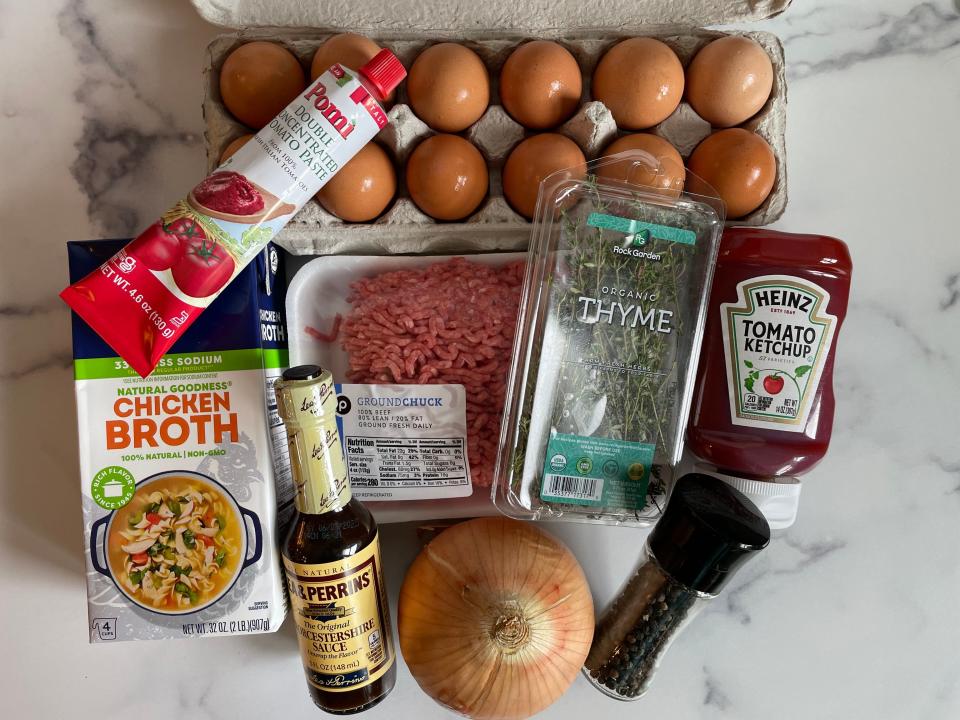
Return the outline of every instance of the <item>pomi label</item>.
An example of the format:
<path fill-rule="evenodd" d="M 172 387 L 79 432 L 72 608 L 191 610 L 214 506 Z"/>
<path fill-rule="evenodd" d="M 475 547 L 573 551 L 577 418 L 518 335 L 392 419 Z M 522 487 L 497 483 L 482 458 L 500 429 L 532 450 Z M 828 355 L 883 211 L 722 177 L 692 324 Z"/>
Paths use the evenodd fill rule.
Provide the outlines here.
<path fill-rule="evenodd" d="M 807 423 L 811 398 L 819 384 L 825 360 L 829 353 L 836 325 L 836 317 L 827 313 L 830 294 L 818 285 L 793 276 L 771 275 L 753 278 L 737 285 L 738 302 L 721 304 L 720 310 L 732 424 L 792 432 L 803 432 Z"/>

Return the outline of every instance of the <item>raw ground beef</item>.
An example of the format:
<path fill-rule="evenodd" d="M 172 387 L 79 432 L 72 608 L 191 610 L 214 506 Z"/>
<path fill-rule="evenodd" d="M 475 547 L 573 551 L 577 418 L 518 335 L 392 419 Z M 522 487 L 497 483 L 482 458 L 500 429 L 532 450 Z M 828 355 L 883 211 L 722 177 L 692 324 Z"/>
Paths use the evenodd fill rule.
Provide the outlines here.
<path fill-rule="evenodd" d="M 498 268 L 457 257 L 422 269 L 391 271 L 352 283 L 351 308 L 340 328 L 343 349 L 349 354 L 349 381 L 360 383 L 435 384 L 461 384 L 465 386 L 469 461 L 474 486 L 490 487 L 495 464 L 505 392 L 525 265 L 520 260 Z"/>

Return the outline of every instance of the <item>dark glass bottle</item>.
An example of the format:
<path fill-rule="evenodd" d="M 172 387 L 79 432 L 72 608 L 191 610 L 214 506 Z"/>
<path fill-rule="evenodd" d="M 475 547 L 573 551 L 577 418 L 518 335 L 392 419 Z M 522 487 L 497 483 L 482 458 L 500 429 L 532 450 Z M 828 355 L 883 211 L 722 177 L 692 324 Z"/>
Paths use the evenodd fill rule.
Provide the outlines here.
<path fill-rule="evenodd" d="M 382 572 L 377 526 L 370 512 L 352 496 L 336 422 L 336 395 L 331 374 L 314 364 L 289 368 L 276 383 L 277 408 L 286 426 L 296 495 L 297 514 L 281 549 L 299 643 L 311 697 L 317 706 L 332 714 L 351 714 L 368 709 L 384 698 L 395 686 L 395 648 L 391 631 L 387 594 Z"/>

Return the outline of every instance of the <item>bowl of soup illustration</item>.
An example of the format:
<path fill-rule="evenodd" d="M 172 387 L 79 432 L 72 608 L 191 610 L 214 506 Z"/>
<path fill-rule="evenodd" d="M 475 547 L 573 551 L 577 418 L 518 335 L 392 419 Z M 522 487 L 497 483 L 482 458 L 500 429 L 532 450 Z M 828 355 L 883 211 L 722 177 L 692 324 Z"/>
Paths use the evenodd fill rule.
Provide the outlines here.
<path fill-rule="evenodd" d="M 148 610 L 162 614 L 179 615 L 196 612 L 213 604 L 231 589 L 243 569 L 259 560 L 262 552 L 262 531 L 258 516 L 239 505 L 225 488 L 213 479 L 195 472 L 173 471 L 154 475 L 138 483 L 132 501 L 93 523 L 89 540 L 94 569 L 112 579 L 120 591 L 134 603 Z"/>

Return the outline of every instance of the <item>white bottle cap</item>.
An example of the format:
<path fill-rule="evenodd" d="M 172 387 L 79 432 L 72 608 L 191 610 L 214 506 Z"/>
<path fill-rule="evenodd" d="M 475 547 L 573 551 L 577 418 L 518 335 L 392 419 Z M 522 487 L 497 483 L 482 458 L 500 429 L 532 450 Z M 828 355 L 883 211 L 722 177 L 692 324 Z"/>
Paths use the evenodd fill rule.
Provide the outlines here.
<path fill-rule="evenodd" d="M 696 463 L 693 471 L 714 476 L 747 496 L 763 514 L 772 530 L 789 528 L 795 521 L 797 515 L 802 484 L 798 478 L 785 476 L 771 478 L 767 480 L 753 480 L 726 474 L 718 471 L 708 464 Z"/>

